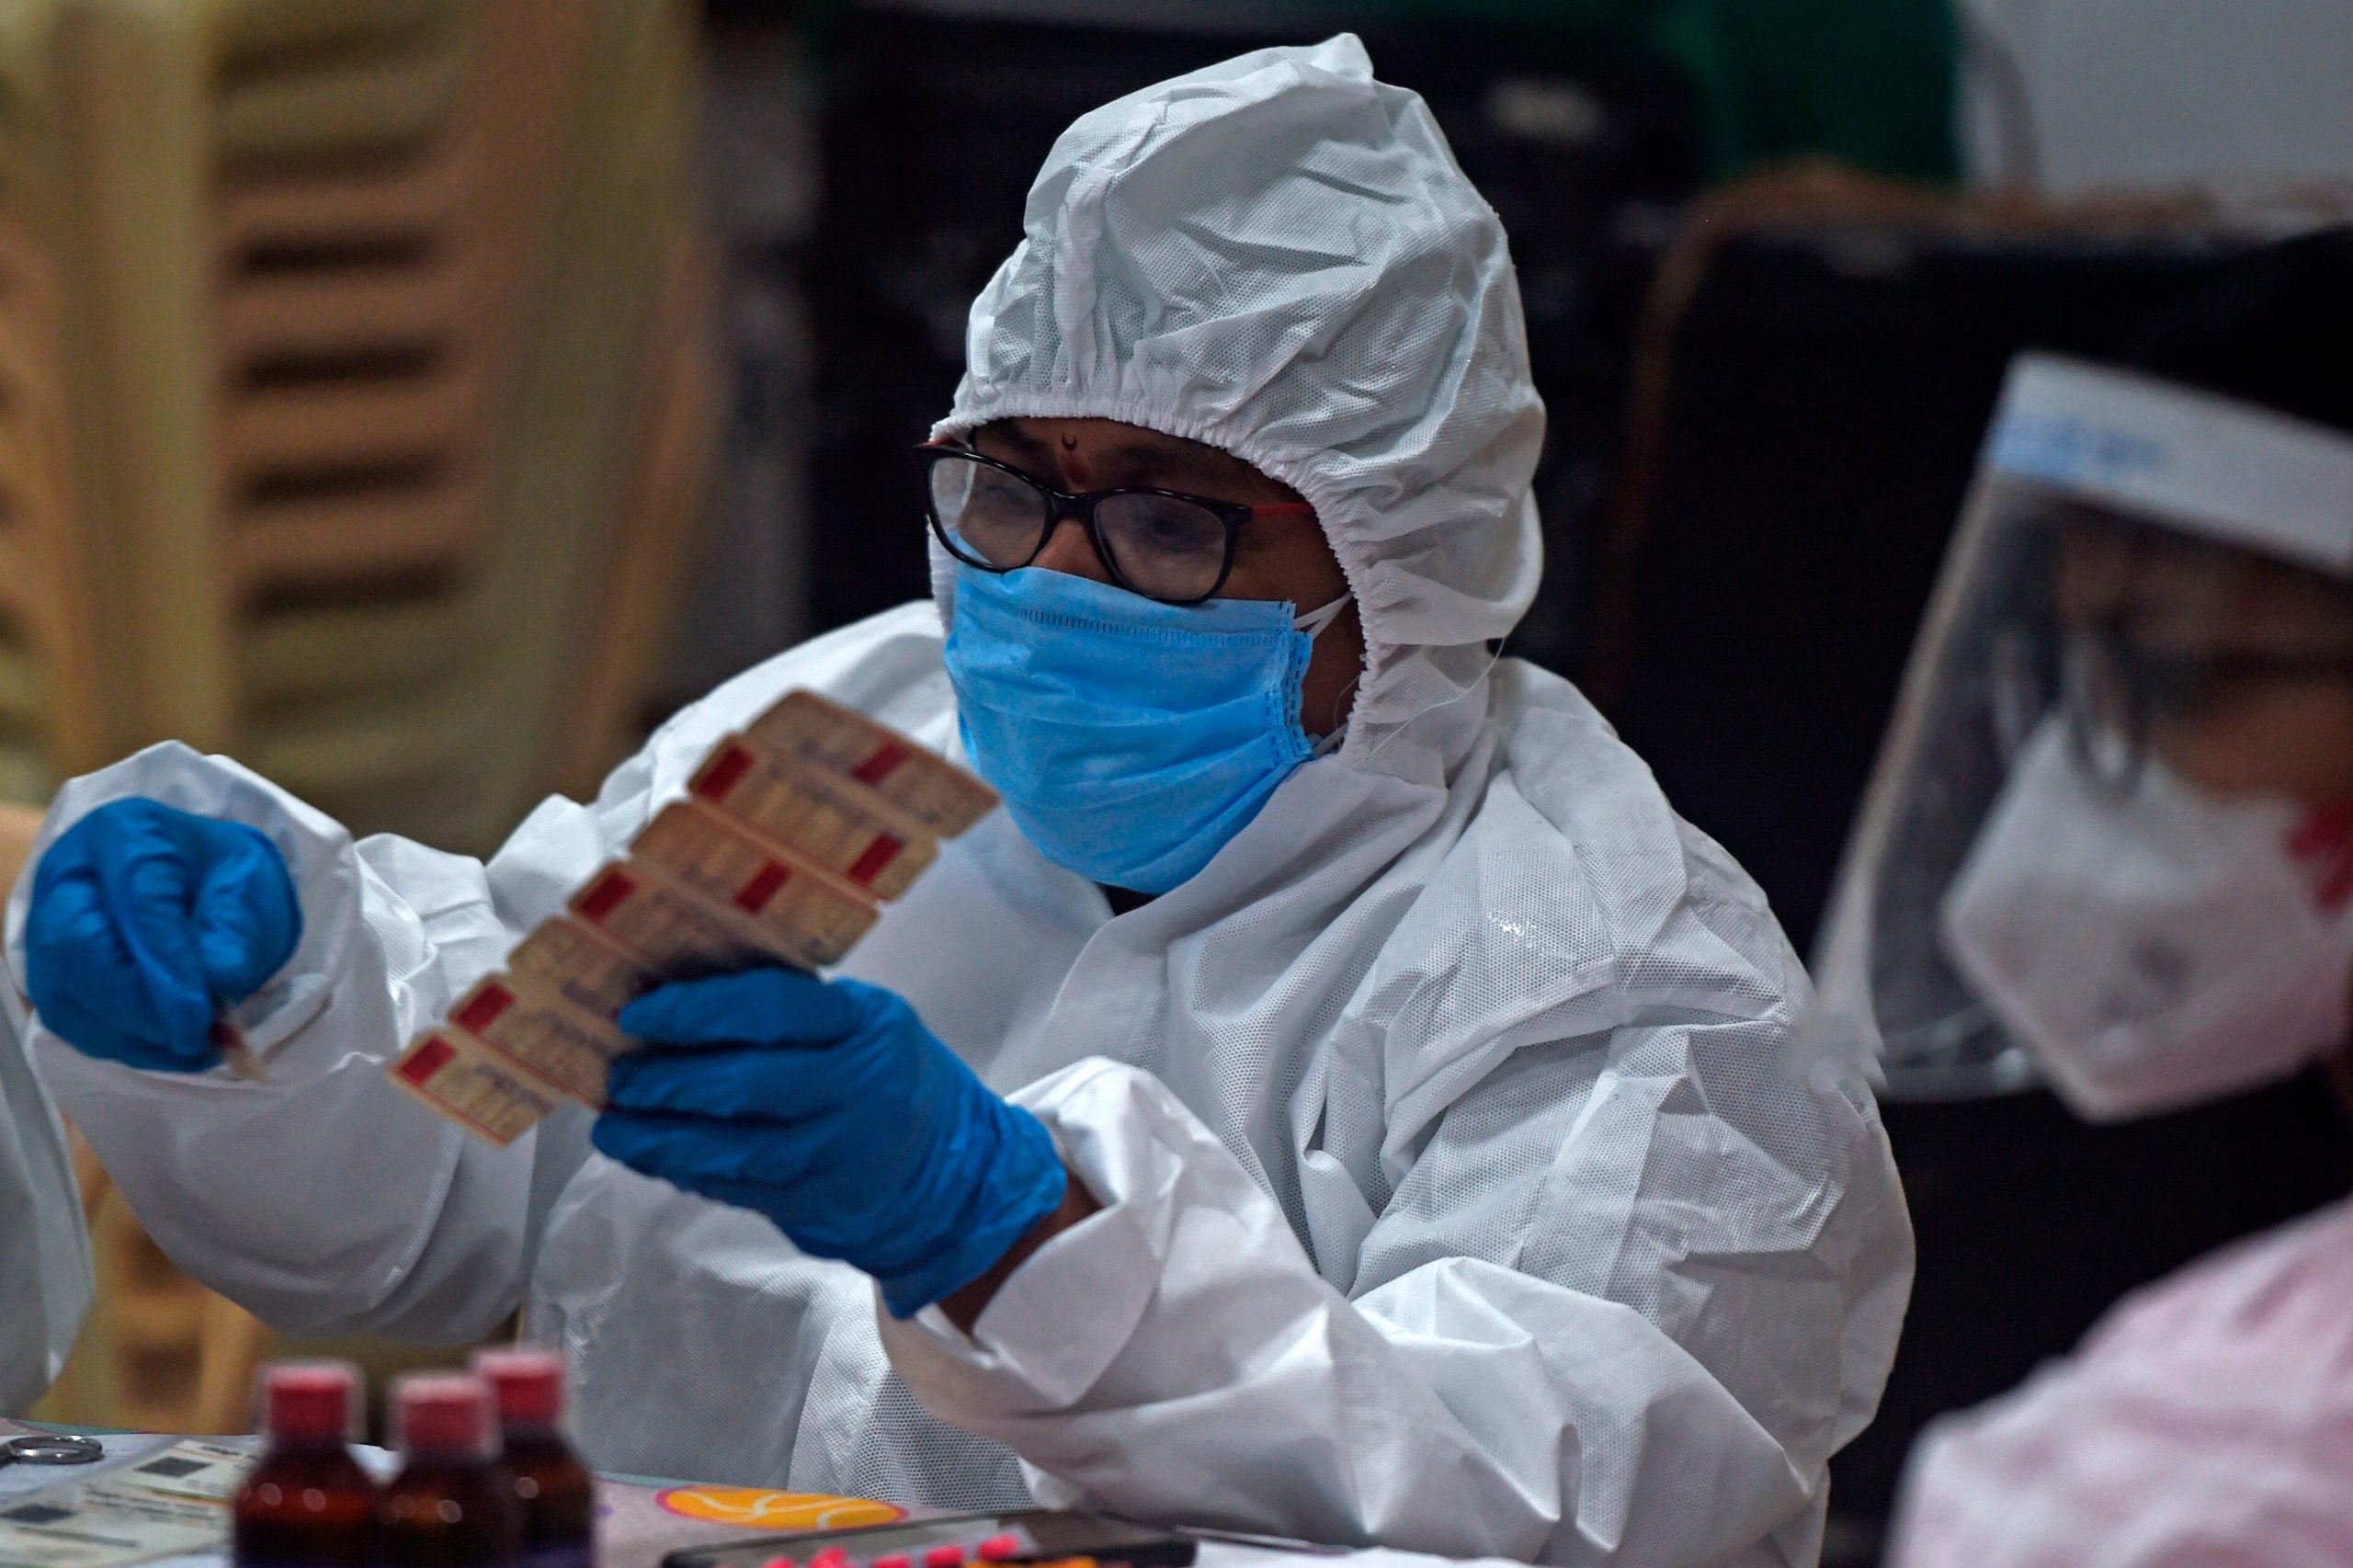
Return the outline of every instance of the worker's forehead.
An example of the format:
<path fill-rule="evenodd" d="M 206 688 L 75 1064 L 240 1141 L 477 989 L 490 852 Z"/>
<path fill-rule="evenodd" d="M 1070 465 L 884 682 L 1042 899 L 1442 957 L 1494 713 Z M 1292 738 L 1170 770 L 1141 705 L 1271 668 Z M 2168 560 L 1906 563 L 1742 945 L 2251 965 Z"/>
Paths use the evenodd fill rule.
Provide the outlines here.
<path fill-rule="evenodd" d="M 1090 418 L 1011 418 L 993 422 L 975 432 L 976 437 L 1015 456 L 1051 465 L 1064 450 L 1083 454 L 1089 470 L 1107 477 L 1130 477 L 1145 472 L 1166 483 L 1188 477 L 1227 483 L 1245 479 L 1270 484 L 1275 482 L 1238 457 L 1211 445 L 1117 420 Z"/>
<path fill-rule="evenodd" d="M 2240 626 L 2283 631 L 2291 628 L 2353 629 L 2353 586 L 2274 558 L 2159 528 L 2079 525 L 2063 531 L 2056 563 L 2056 602 L 2063 619 L 2080 622 L 2125 614 L 2147 631 L 2173 627 L 2204 633 Z"/>

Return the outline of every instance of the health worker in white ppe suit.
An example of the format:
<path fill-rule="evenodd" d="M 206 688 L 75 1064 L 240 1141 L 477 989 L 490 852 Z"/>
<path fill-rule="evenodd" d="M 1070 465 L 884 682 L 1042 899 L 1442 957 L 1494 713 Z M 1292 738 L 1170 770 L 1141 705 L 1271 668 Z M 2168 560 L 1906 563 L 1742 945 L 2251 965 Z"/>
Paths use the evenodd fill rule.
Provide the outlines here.
<path fill-rule="evenodd" d="M 1355 39 L 1249 54 L 1108 105 L 1060 138 L 1027 203 L 1024 239 L 971 310 L 967 374 L 926 449 L 937 596 L 830 634 L 749 672 L 675 718 L 585 805 L 548 801 L 486 866 L 390 838 L 359 843 L 233 764 L 164 746 L 68 788 L 48 828 L 63 867 L 11 912 L 46 1070 L 160 1242 L 195 1272 L 278 1324 L 457 1339 L 487 1333 L 517 1304 L 574 1358 L 582 1437 L 601 1466 L 960 1505 L 1084 1501 L 1146 1517 L 1328 1540 L 1562 1562 L 1801 1563 L 1818 1551 L 1828 1456 L 1870 1417 L 1909 1288 L 1910 1233 L 1874 1106 L 1859 1079 L 1802 1071 L 1784 1049 L 1807 982 L 1757 891 L 1718 847 L 1675 818 L 1643 767 L 1570 686 L 1491 652 L 1529 603 L 1540 561 L 1529 482 L 1543 431 L 1506 240 L 1416 97 L 1376 82 Z M 794 687 L 825 692 L 973 765 L 1008 806 L 954 844 L 826 983 L 770 971 L 661 988 L 622 1015 L 647 1047 L 618 1066 L 612 1106 L 494 1151 L 423 1114 L 383 1081 L 382 1062 L 667 801 L 710 743 Z M 153 1071 L 155 1029 L 128 1047 L 102 977 L 137 968 L 136 941 L 195 951 L 165 983 L 195 1067 L 205 1006 L 231 996 L 267 1081 Z M 149 815 L 74 847 L 80 824 L 129 796 Z M 114 887 L 153 855 L 155 918 Z"/>
<path fill-rule="evenodd" d="M 1986 444 L 1979 482 L 1926 623 L 1826 929 L 1822 980 L 1824 1010 L 1867 1016 L 1885 1041 L 1892 1088 L 1954 1093 L 2042 1079 L 2078 1114 L 2103 1122 L 2206 1102 L 2319 1065 L 2353 1092 L 2353 230 L 2336 230 L 2260 250 L 2155 324 L 2121 367 L 2029 356 L 2014 366 Z M 1998 1401 L 1931 1426 L 1913 1459 L 1892 1561 L 1906 1568 L 2171 1568 L 2353 1562 L 2353 1204 L 2340 1204 L 2203 1261 L 2118 1306 L 2075 1354 Z"/>

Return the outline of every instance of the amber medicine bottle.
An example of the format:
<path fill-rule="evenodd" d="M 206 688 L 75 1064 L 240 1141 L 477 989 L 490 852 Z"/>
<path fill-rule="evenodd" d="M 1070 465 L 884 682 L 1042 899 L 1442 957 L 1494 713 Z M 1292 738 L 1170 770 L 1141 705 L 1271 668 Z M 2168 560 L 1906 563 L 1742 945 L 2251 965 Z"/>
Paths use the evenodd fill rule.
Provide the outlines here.
<path fill-rule="evenodd" d="M 259 1400 L 267 1447 L 233 1500 L 233 1560 L 238 1568 L 366 1568 L 371 1560 L 376 1489 L 347 1447 L 359 1415 L 360 1383 L 355 1368 L 338 1362 L 294 1362 L 269 1366 L 262 1372 Z"/>
<path fill-rule="evenodd" d="M 594 1559 L 595 1492 L 592 1475 L 563 1437 L 565 1367 L 559 1352 L 545 1349 L 516 1348 L 479 1352 L 473 1360 L 474 1370 L 493 1390 L 503 1437 L 502 1471 L 510 1485 L 521 1517 L 520 1568 L 591 1568 Z"/>
<path fill-rule="evenodd" d="M 517 1562 L 521 1525 L 507 1480 L 499 1469 L 497 1432 L 490 1388 L 478 1377 L 458 1373 L 415 1373 L 400 1379 L 393 1384 L 392 1423 L 395 1446 L 402 1453 L 402 1468 L 381 1494 L 378 1513 L 379 1561 L 386 1568 L 509 1568 Z"/>

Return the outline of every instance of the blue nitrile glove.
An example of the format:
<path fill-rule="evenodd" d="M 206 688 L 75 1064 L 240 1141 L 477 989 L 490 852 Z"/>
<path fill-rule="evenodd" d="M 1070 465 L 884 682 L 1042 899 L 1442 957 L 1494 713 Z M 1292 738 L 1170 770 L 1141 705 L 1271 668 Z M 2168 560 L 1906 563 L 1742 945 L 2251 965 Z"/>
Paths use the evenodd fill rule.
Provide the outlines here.
<path fill-rule="evenodd" d="M 247 825 L 195 815 L 135 796 L 98 806 L 56 839 L 38 863 L 24 933 L 28 994 L 46 1027 L 88 1055 L 146 1069 L 199 1072 L 221 1061 L 209 1035 L 215 1013 L 251 995 L 293 955 L 302 928 L 299 905 L 284 858 L 267 835 Z"/>
<path fill-rule="evenodd" d="M 782 968 L 665 985 L 629 1004 L 618 1022 L 647 1046 L 613 1062 L 608 1110 L 594 1124 L 594 1145 L 607 1155 L 686 1190 L 766 1214 L 804 1254 L 847 1261 L 877 1279 L 892 1314 L 904 1318 L 984 1274 L 1064 1197 L 1065 1173 L 1051 1137 L 1037 1118 L 998 1097 L 892 992 L 847 979 L 826 982 Z"/>

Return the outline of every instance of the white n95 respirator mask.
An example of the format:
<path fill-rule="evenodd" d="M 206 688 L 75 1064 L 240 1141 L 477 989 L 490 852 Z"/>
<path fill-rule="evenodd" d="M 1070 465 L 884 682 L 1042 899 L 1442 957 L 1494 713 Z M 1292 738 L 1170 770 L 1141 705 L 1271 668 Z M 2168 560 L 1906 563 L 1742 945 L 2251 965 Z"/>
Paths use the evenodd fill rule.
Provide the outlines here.
<path fill-rule="evenodd" d="M 2025 1045 L 2061 1097 L 2086 1119 L 2111 1120 L 2184 1106 L 2289 1076 L 2344 1040 L 2353 974 L 2353 918 L 2319 891 L 2324 879 L 2298 807 L 2279 798 L 2222 799 L 2197 789 L 2149 756 L 2127 789 L 2105 786 L 2091 778 L 2063 720 L 2049 719 L 2029 741 L 1942 906 L 1942 934 L 1952 962 L 2002 1023 Z"/>

